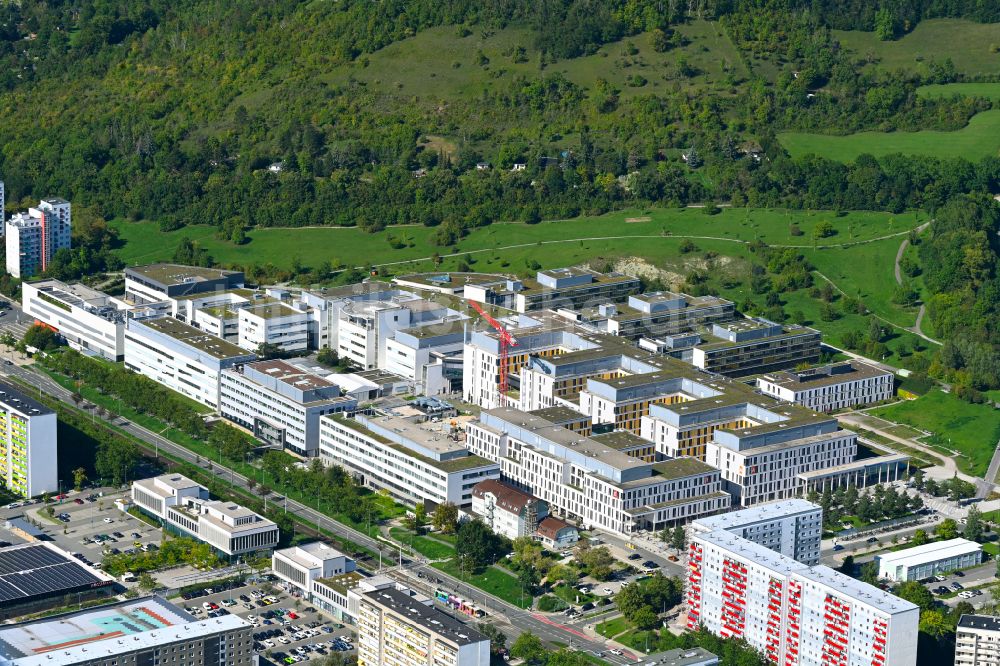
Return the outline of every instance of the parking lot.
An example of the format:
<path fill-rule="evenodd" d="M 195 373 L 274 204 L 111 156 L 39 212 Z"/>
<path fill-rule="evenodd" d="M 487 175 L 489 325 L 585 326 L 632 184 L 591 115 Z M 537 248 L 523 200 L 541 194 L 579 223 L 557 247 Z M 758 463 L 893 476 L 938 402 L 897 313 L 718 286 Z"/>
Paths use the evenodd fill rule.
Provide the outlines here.
<path fill-rule="evenodd" d="M 172 600 L 202 619 L 212 612 L 224 611 L 243 617 L 254 625 L 255 650 L 268 655 L 271 660 L 278 663 L 298 663 L 321 659 L 334 651 L 349 653 L 353 650 L 353 633 L 348 627 L 325 617 L 309 604 L 291 597 L 278 586 L 266 583 L 246 585 L 225 590 L 214 590 L 209 594 Z M 213 605 L 219 610 L 212 610 Z"/>
<path fill-rule="evenodd" d="M 157 548 L 162 537 L 159 530 L 116 508 L 113 501 L 122 495 L 100 497 L 96 491 L 78 493 L 69 493 L 66 498 L 50 505 L 54 511 L 54 517 L 48 517 L 45 504 L 34 504 L 20 508 L 24 515 L 40 526 L 60 548 L 73 553 L 79 553 L 83 561 L 98 565 L 106 553 L 114 554 L 142 548 Z"/>
<path fill-rule="evenodd" d="M 79 493 L 69 491 L 63 499 L 47 505 L 40 502 L 29 503 L 17 502 L 6 505 L 0 509 L 0 518 L 8 518 L 22 515 L 31 522 L 37 524 L 57 546 L 71 553 L 78 553 L 84 561 L 98 566 L 106 552 L 111 553 L 146 547 L 158 547 L 161 531 L 114 507 L 114 500 L 123 496 L 121 492 L 100 496 L 101 490 L 85 490 Z M 15 533 L 3 531 L 2 539 L 14 543 L 21 541 Z M 53 517 L 48 515 L 47 506 L 53 509 Z"/>

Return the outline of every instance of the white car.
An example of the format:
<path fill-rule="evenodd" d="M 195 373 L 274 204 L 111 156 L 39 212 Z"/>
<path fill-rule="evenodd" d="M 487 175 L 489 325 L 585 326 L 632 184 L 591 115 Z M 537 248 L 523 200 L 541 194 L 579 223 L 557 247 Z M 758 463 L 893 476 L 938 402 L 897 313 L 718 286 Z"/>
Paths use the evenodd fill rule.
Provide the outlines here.
<path fill-rule="evenodd" d="M 273 640 L 267 639 L 263 641 L 264 645 L 269 648 L 274 648 L 275 644 Z"/>
<path fill-rule="evenodd" d="M 107 517 L 103 519 L 103 523 L 104 522 L 108 524 L 111 524 L 115 521 L 111 518 Z"/>
<path fill-rule="evenodd" d="M 619 649 L 615 648 L 617 649 L 613 649 L 609 650 L 610 654 L 617 656 L 621 656 L 623 655 L 623 651 Z"/>
<path fill-rule="evenodd" d="M 290 641 L 284 636 L 279 636 L 278 639 L 282 644 L 289 644 Z"/>
<path fill-rule="evenodd" d="M 604 587 L 603 589 L 603 593 L 607 595 L 609 595 L 613 594 L 613 590 L 609 587 Z"/>

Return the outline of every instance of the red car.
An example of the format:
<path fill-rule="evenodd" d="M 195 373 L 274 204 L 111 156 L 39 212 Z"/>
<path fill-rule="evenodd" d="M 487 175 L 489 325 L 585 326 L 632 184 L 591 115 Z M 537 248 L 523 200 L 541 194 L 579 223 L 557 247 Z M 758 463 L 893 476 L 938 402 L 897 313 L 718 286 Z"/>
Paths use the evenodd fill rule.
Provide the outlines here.
<path fill-rule="evenodd" d="M 77 504 L 84 504 L 84 502 L 82 499 L 78 498 L 77 498 L 73 501 Z"/>
<path fill-rule="evenodd" d="M 297 614 L 293 612 L 289 612 L 287 616 L 288 618 L 293 620 L 298 619 L 298 618 Z"/>
<path fill-rule="evenodd" d="M 210 609 L 213 610 L 217 610 L 219 609 L 219 605 L 215 603 L 210 603 Z"/>

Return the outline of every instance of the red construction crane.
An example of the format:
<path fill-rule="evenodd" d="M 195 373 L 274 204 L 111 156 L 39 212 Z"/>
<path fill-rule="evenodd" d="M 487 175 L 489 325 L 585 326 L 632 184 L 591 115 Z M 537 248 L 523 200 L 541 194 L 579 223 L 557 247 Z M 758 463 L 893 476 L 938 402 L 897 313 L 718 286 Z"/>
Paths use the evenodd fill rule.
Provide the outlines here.
<path fill-rule="evenodd" d="M 500 343 L 499 352 L 499 383 L 498 385 L 501 396 L 506 396 L 508 388 L 507 375 L 508 377 L 508 365 L 509 347 L 517 346 L 517 341 L 506 329 L 501 323 L 490 315 L 475 301 L 469 301 L 470 305 L 497 331 Z M 501 397 L 502 402 L 505 397 Z"/>

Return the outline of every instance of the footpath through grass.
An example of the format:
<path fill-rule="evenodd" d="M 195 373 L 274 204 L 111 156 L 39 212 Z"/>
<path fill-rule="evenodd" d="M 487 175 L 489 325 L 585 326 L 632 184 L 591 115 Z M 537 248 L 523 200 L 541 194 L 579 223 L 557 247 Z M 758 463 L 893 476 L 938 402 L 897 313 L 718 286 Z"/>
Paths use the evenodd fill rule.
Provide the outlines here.
<path fill-rule="evenodd" d="M 543 222 L 537 225 L 498 223 L 473 230 L 453 247 L 436 247 L 429 242 L 434 229 L 420 226 L 390 227 L 379 233 L 367 233 L 357 228 L 334 227 L 312 228 L 259 228 L 248 232 L 249 243 L 239 246 L 215 238 L 215 227 L 195 226 L 164 233 L 155 222 L 111 221 L 125 245 L 116 252 L 128 265 L 170 260 L 180 240 L 185 237 L 195 240 L 221 264 L 270 264 L 287 269 L 298 256 L 304 266 L 318 266 L 324 259 L 349 265 L 372 264 L 403 262 L 393 272 L 443 270 L 453 270 L 458 258 L 436 267 L 428 259 L 434 254 L 473 252 L 474 271 L 501 270 L 508 272 L 524 271 L 525 261 L 537 260 L 544 268 L 567 265 L 598 256 L 640 256 L 655 261 L 677 257 L 679 253 L 669 237 L 708 236 L 724 239 L 724 254 L 740 254 L 740 244 L 735 241 L 812 246 L 810 239 L 815 224 L 831 221 L 840 233 L 818 244 L 833 247 L 907 230 L 918 225 L 916 213 L 849 212 L 841 217 L 830 211 L 797 211 L 781 209 L 727 208 L 715 215 L 705 215 L 701 209 L 654 208 L 650 209 L 628 209 L 598 216 Z M 795 223 L 805 234 L 793 237 L 789 229 Z M 497 249 L 514 245 L 523 246 L 505 250 Z M 623 237 L 616 240 L 604 240 L 608 236 Z"/>
<path fill-rule="evenodd" d="M 391 536 L 401 543 L 408 546 L 422 555 L 432 560 L 440 560 L 449 558 L 455 556 L 455 551 L 453 547 L 430 537 L 415 534 L 411 531 L 396 527 L 389 530 Z"/>
<path fill-rule="evenodd" d="M 932 390 L 915 400 L 905 401 L 873 410 L 871 413 L 889 420 L 905 424 L 934 433 L 931 437 L 920 442 L 956 459 L 959 469 L 968 474 L 981 477 L 986 473 L 1000 436 L 1000 412 L 988 404 L 973 404 L 963 401 L 951 394 L 938 390 Z M 952 451 L 957 451 L 962 454 L 955 457 Z"/>

